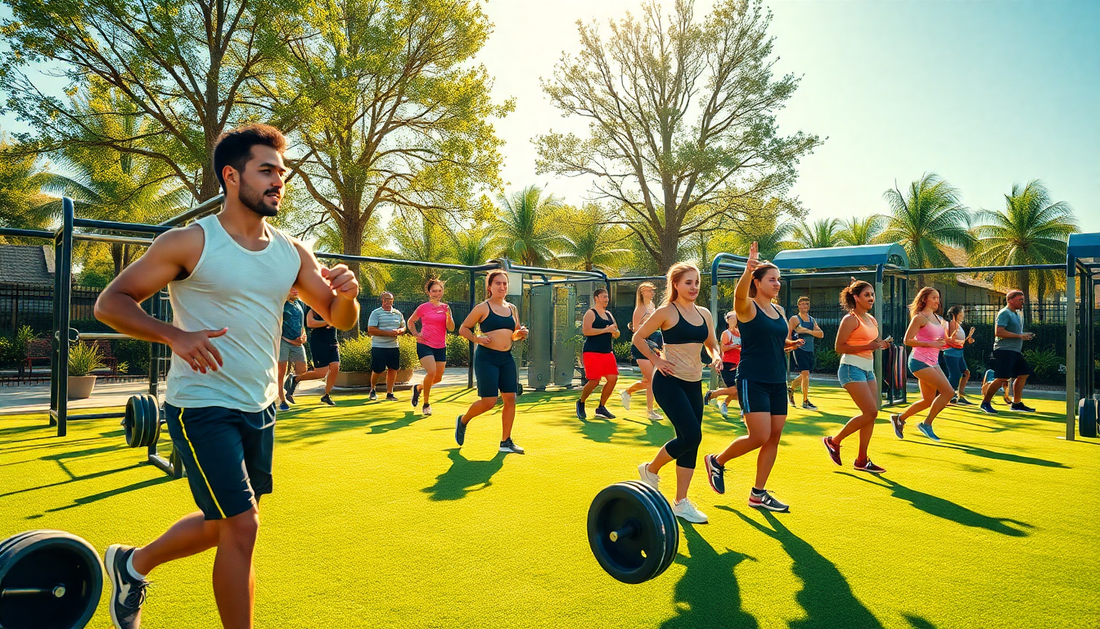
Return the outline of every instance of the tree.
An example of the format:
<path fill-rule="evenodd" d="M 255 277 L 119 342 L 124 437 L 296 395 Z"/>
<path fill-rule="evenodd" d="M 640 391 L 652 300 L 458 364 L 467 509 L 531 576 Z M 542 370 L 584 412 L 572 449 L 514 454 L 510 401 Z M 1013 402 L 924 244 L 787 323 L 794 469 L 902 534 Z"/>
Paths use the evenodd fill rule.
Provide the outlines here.
<path fill-rule="evenodd" d="M 607 222 L 606 212 L 596 204 L 589 204 L 578 210 L 570 207 L 563 207 L 555 217 L 555 222 L 563 227 L 564 232 L 558 257 L 580 270 L 591 271 L 596 269 L 607 272 L 616 270 L 623 267 L 631 251 L 621 245 L 628 235 L 623 228 L 612 225 Z"/>
<path fill-rule="evenodd" d="M 835 218 L 817 219 L 812 223 L 803 222 L 793 230 L 793 238 L 800 248 L 829 248 L 842 245 L 841 230 L 841 221 Z"/>
<path fill-rule="evenodd" d="M 294 137 L 302 146 L 303 157 L 293 165 L 308 191 L 341 232 L 345 253 L 358 255 L 365 229 L 379 208 L 460 215 L 478 185 L 498 185 L 499 141 L 489 120 L 507 114 L 512 104 L 494 105 L 489 97 L 491 81 L 483 66 L 470 63 L 489 35 L 490 25 L 477 2 L 432 0 L 350 0 L 343 2 L 315 2 L 302 12 L 285 16 L 279 24 L 290 43 L 284 50 L 285 67 L 276 68 L 256 84 L 254 100 L 270 108 L 273 116 L 295 130 Z"/>
<path fill-rule="evenodd" d="M 4 136 L 0 136 L 0 226 L 27 229 L 45 229 L 50 221 L 49 213 L 43 210 L 43 206 L 49 199 L 40 191 L 49 174 L 39 170 L 36 165 L 37 159 L 34 155 L 19 151 L 17 146 Z"/>
<path fill-rule="evenodd" d="M 883 216 L 886 227 L 879 237 L 882 242 L 898 242 L 906 251 L 912 268 L 937 268 L 954 266 L 944 250 L 948 246 L 960 248 L 967 252 L 973 251 L 976 241 L 974 236 L 969 230 L 969 216 L 965 207 L 961 204 L 958 191 L 934 173 L 925 173 L 921 179 L 911 183 L 905 194 L 896 188 L 888 190 L 883 195 L 889 207 L 889 214 Z M 923 275 L 918 275 L 918 284 L 923 285 Z"/>
<path fill-rule="evenodd" d="M 533 185 L 514 193 L 510 196 L 502 194 L 498 198 L 500 210 L 495 222 L 496 246 L 502 255 L 528 266 L 542 266 L 558 257 L 558 249 L 563 243 L 562 234 L 553 220 L 553 213 L 560 209 L 561 201 L 553 195 L 544 195 L 540 187 Z"/>
<path fill-rule="evenodd" d="M 0 33 L 9 43 L 12 54 L 0 66 L 0 79 L 8 89 L 7 108 L 37 130 L 37 149 L 49 152 L 76 143 L 162 161 L 194 198 L 202 200 L 218 195 L 219 184 L 212 165 L 213 146 L 222 132 L 246 118 L 239 105 L 243 87 L 282 44 L 269 25 L 288 8 L 280 1 L 255 3 L 238 0 L 166 0 L 154 3 L 135 0 L 74 0 L 70 2 L 42 2 L 38 0 L 4 0 L 14 16 L 0 23 Z M 152 126 L 134 134 L 119 133 L 97 134 L 93 122 L 65 103 L 40 89 L 25 72 L 38 64 L 60 65 L 57 74 L 69 80 L 69 89 L 97 88 L 93 82 L 116 90 L 152 122 Z"/>
<path fill-rule="evenodd" d="M 596 197 L 610 200 L 620 211 L 614 222 L 629 228 L 662 270 L 679 260 L 678 245 L 689 234 L 717 229 L 721 218 L 740 221 L 755 200 L 783 195 L 795 179 L 797 160 L 822 142 L 818 137 L 799 132 L 787 137 L 779 135 L 774 117 L 797 87 L 798 79 L 792 75 L 772 76 L 774 39 L 767 34 L 772 15 L 758 1 L 722 0 L 701 24 L 694 20 L 692 0 L 677 0 L 672 16 L 663 16 L 656 0 L 646 2 L 639 20 L 630 15 L 611 27 L 611 37 L 605 43 L 595 25 L 578 24 L 581 47 L 576 59 L 566 54 L 556 66 L 552 80 L 543 82 L 543 89 L 563 115 L 589 120 L 589 136 L 552 132 L 536 137 L 538 172 L 593 178 Z"/>
<path fill-rule="evenodd" d="M 1010 194 L 1005 195 L 1005 208 L 1000 211 L 982 210 L 977 216 L 981 222 L 976 231 L 980 238 L 976 253 L 982 264 L 1027 266 L 1065 262 L 1068 236 L 1079 231 L 1071 207 L 1064 201 L 1053 202 L 1050 193 L 1039 180 L 1031 180 L 1024 186 L 1013 184 Z M 1037 280 L 1038 300 L 1042 303 L 1047 285 L 1056 283 L 1056 273 L 1022 269 L 1015 272 L 1017 285 L 1031 301 L 1031 279 Z M 1030 302 L 1025 309 L 1025 321 L 1031 322 Z"/>
<path fill-rule="evenodd" d="M 840 242 L 847 246 L 856 246 L 867 245 L 875 243 L 882 231 L 883 219 L 880 215 L 871 215 L 863 218 L 854 216 L 841 222 L 841 229 L 838 235 Z"/>

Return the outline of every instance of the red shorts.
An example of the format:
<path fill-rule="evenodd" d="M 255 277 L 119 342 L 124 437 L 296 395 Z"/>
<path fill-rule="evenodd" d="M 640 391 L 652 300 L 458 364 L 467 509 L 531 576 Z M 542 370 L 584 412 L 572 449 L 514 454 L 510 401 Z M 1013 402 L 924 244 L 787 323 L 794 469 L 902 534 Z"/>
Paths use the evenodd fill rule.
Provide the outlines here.
<path fill-rule="evenodd" d="M 597 380 L 603 377 L 618 374 L 617 362 L 614 353 L 609 353 L 583 352 L 582 357 L 585 373 L 586 380 Z"/>

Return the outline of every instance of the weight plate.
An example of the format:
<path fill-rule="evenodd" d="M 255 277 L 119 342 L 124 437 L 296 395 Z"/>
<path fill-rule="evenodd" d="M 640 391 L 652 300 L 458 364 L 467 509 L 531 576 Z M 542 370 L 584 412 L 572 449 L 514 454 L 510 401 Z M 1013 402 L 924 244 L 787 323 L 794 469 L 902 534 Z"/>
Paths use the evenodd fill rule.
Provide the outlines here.
<path fill-rule="evenodd" d="M 125 440 L 127 444 L 132 447 L 137 447 L 135 443 L 135 435 L 137 420 L 137 415 L 142 412 L 143 406 L 141 402 L 141 396 L 134 395 L 127 399 L 125 410 L 125 414 L 123 422 Z"/>
<path fill-rule="evenodd" d="M 619 483 L 605 488 L 597 494 L 589 509 L 587 524 L 590 547 L 596 559 L 608 574 L 620 581 L 634 584 L 643 582 L 653 577 L 659 570 L 665 559 L 664 523 L 657 507 L 649 497 L 630 485 Z M 634 528 L 633 533 L 611 541 L 611 532 L 621 530 L 628 524 Z"/>
<path fill-rule="evenodd" d="M 97 552 L 83 539 L 62 531 L 38 530 L 20 534 L 0 543 L 0 627 L 7 629 L 80 629 L 86 626 L 94 614 L 102 592 L 103 582 L 103 569 Z"/>
<path fill-rule="evenodd" d="M 154 445 L 158 441 L 160 430 L 158 401 L 156 397 L 152 395 L 144 395 L 146 410 L 145 418 L 146 422 L 143 434 L 142 447 L 146 447 Z"/>
<path fill-rule="evenodd" d="M 656 502 L 657 508 L 660 512 L 665 525 L 664 529 L 666 554 L 664 563 L 660 569 L 653 577 L 654 578 L 661 574 L 674 563 L 678 553 L 679 537 L 679 527 L 677 519 L 672 510 L 671 506 L 661 493 L 643 482 L 639 481 L 627 481 L 627 483 L 637 487 L 642 491 L 649 494 Z"/>
<path fill-rule="evenodd" d="M 655 521 L 659 523 L 660 540 L 661 544 L 660 548 L 661 562 L 657 567 L 655 571 L 649 578 L 655 578 L 665 571 L 673 557 L 670 552 L 672 541 L 670 531 L 670 524 L 665 517 L 662 505 L 667 503 L 663 496 L 653 490 L 647 485 L 638 481 L 627 481 L 626 483 L 637 489 L 650 504 Z"/>

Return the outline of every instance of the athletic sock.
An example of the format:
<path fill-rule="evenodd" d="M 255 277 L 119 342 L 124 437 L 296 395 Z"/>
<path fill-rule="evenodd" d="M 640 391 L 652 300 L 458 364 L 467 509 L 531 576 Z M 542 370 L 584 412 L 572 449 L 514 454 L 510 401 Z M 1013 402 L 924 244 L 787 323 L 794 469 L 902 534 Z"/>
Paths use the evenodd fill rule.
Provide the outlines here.
<path fill-rule="evenodd" d="M 751 493 L 758 496 L 766 494 L 766 490 L 762 489 L 758 489 L 754 487 L 751 491 L 753 492 Z"/>
<path fill-rule="evenodd" d="M 133 565 L 134 552 L 131 552 L 127 560 L 126 565 L 126 570 L 134 579 L 139 580 L 145 580 L 146 575 L 137 572 Z"/>

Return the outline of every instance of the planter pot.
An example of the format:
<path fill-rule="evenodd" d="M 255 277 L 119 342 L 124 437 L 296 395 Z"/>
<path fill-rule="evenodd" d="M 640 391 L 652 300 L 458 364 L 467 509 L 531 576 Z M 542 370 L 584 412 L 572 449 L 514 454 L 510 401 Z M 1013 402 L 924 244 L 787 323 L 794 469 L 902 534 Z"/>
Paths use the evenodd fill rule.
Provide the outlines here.
<path fill-rule="evenodd" d="M 414 373 L 414 369 L 399 369 L 396 375 L 395 384 L 404 384 L 408 383 Z"/>
<path fill-rule="evenodd" d="M 370 384 L 371 372 L 346 372 L 342 371 L 338 373 L 335 383 L 335 387 L 346 388 L 369 388 Z"/>
<path fill-rule="evenodd" d="M 88 375 L 86 376 L 68 376 L 67 385 L 67 399 L 72 400 L 89 398 L 93 390 L 96 379 L 96 375 Z"/>

